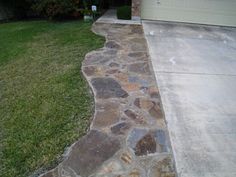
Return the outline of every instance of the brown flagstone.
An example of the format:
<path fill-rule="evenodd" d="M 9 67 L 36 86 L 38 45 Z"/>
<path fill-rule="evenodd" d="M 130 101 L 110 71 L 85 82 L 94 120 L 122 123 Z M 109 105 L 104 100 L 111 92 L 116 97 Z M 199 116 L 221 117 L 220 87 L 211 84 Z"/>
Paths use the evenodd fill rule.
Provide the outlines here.
<path fill-rule="evenodd" d="M 113 102 L 107 102 L 105 103 L 99 103 L 99 105 L 97 105 L 97 113 L 96 111 L 95 117 L 93 121 L 93 127 L 97 127 L 95 128 L 102 127 L 108 127 L 118 122 L 119 122 L 120 118 L 120 112 L 119 107 L 121 106 L 117 103 Z"/>
<path fill-rule="evenodd" d="M 115 125 L 112 127 L 111 126 L 111 131 L 114 135 L 115 134 L 119 135 L 124 134 L 130 129 L 131 125 L 129 122 L 122 122 L 120 123 L 119 123 Z"/>
<path fill-rule="evenodd" d="M 131 157 L 130 153 L 126 152 L 124 154 L 123 152 L 120 158 L 123 162 L 127 164 L 131 164 L 132 162 L 132 155 Z"/>
<path fill-rule="evenodd" d="M 152 134 L 149 134 L 145 135 L 141 140 L 140 139 L 136 145 L 135 150 L 135 154 L 138 156 L 146 155 L 151 153 L 155 153 L 156 151 L 156 147 L 157 145 L 155 139 Z"/>
<path fill-rule="evenodd" d="M 149 111 L 150 115 L 158 119 L 162 119 L 164 117 L 163 114 L 162 109 L 160 104 L 154 103 L 153 102 L 153 106 Z"/>
<path fill-rule="evenodd" d="M 121 87 L 125 88 L 123 89 L 129 92 L 130 90 L 130 92 L 133 91 L 138 91 L 140 89 L 140 85 L 136 83 L 128 83 L 126 84 L 125 84 Z"/>
<path fill-rule="evenodd" d="M 138 169 L 135 169 L 131 171 L 129 175 L 129 177 L 140 177 L 140 173 Z"/>
<path fill-rule="evenodd" d="M 140 98 L 136 98 L 134 102 L 134 105 L 138 107 L 139 108 L 147 110 L 150 110 L 154 105 L 153 101 L 146 99 Z"/>
<path fill-rule="evenodd" d="M 157 161 L 156 161 L 149 171 L 149 177 L 175 177 L 175 172 L 172 160 L 170 157 L 167 157 L 161 160 Z"/>
<path fill-rule="evenodd" d="M 138 74 L 145 74 L 149 75 L 150 73 L 150 71 L 148 63 L 144 63 L 146 62 L 142 63 L 138 63 L 132 64 L 129 66 L 129 71 L 134 72 Z"/>

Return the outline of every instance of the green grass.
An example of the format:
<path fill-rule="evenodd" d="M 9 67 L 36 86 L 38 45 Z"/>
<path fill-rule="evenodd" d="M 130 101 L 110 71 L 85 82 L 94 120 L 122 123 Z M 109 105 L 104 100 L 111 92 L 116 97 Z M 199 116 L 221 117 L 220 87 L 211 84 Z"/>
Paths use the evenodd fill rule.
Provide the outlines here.
<path fill-rule="evenodd" d="M 89 91 L 87 83 L 83 77 L 81 71 L 81 63 L 86 53 L 103 46 L 104 39 L 94 34 L 90 31 L 91 23 L 75 22 L 53 23 L 43 21 L 34 21 L 30 22 L 20 22 L 0 24 L 0 177 L 25 177 L 32 174 L 36 170 L 40 168 L 48 168 L 57 162 L 66 148 L 77 139 L 85 134 L 89 126 L 93 105 L 93 99 Z"/>

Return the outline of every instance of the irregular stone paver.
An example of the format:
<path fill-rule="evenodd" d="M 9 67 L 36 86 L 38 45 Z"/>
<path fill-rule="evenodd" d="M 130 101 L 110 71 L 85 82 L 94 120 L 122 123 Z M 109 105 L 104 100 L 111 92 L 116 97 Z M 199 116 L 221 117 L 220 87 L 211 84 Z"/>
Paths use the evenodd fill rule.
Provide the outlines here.
<path fill-rule="evenodd" d="M 96 119 L 94 119 L 93 123 L 93 127 L 100 128 L 104 127 L 109 127 L 119 122 L 120 118 L 120 114 L 119 103 L 113 102 L 105 102 L 101 103 L 97 103 L 96 107 L 96 111 L 97 110 L 95 115 Z"/>
<path fill-rule="evenodd" d="M 125 134 L 127 130 L 129 130 L 131 126 L 132 125 L 128 122 L 120 122 L 122 123 L 118 123 L 118 124 L 111 127 L 111 131 L 112 133 L 117 135 L 121 134 Z"/>
<path fill-rule="evenodd" d="M 168 152 L 167 136 L 164 130 L 161 129 L 157 130 L 142 129 L 138 128 L 134 128 L 130 133 L 127 142 L 129 147 L 131 147 L 134 151 L 134 153 L 138 156 L 146 155 L 155 153 L 156 152 L 162 153 L 163 152 Z"/>
<path fill-rule="evenodd" d="M 166 157 L 166 158 L 161 159 L 153 162 L 153 166 L 149 169 L 148 176 L 151 177 L 175 177 L 175 174 L 174 174 L 169 171 L 174 171 L 173 166 L 169 165 L 173 162 L 171 162 L 171 158 L 170 157 Z"/>
<path fill-rule="evenodd" d="M 135 153 L 137 156 L 148 155 L 148 154 L 157 152 L 156 150 L 157 146 L 156 141 L 153 135 L 152 134 L 148 134 L 143 137 L 143 138 L 138 141 L 134 150 L 135 150 Z"/>
<path fill-rule="evenodd" d="M 104 46 L 104 48 L 88 53 L 83 63 L 82 70 L 94 93 L 95 99 L 95 114 L 88 134 L 73 145 L 64 161 L 60 165 L 41 177 L 175 177 L 175 172 L 174 163 L 168 135 L 158 90 L 150 62 L 142 27 L 138 25 L 125 25 L 94 23 L 93 30 L 97 33 L 105 36 L 107 40 Z"/>
<path fill-rule="evenodd" d="M 124 90 L 122 89 L 120 84 L 115 80 L 114 79 L 105 77 L 106 78 L 93 78 L 91 82 L 95 90 L 96 95 L 99 99 L 100 98 L 106 99 L 114 97 L 120 98 L 118 97 L 124 98 L 128 96 L 128 93 Z"/>
<path fill-rule="evenodd" d="M 63 165 L 72 168 L 75 173 L 80 175 L 83 176 L 88 176 L 94 172 L 98 166 L 98 165 L 103 163 L 103 162 L 109 158 L 114 155 L 114 154 L 120 147 L 120 142 L 115 138 L 110 137 L 103 133 L 93 130 L 88 134 L 88 135 L 77 143 L 73 148 L 70 155 Z"/>

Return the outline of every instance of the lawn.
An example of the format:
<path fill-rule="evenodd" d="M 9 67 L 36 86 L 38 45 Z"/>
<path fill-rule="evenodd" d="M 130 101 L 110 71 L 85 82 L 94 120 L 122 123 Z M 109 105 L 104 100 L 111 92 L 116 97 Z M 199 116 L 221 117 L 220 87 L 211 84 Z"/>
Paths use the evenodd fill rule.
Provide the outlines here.
<path fill-rule="evenodd" d="M 90 32 L 91 23 L 86 23 L 79 21 L 55 23 L 43 21 L 31 21 L 29 22 L 19 22 L 0 24 L 0 177 L 25 177 L 33 174 L 36 170 L 51 167 L 58 163 L 66 147 L 70 146 L 74 141 L 85 134 L 89 126 L 93 111 L 93 98 L 90 93 L 88 85 L 81 72 L 81 63 L 84 58 L 85 54 L 92 50 L 102 47 L 105 39 Z"/>

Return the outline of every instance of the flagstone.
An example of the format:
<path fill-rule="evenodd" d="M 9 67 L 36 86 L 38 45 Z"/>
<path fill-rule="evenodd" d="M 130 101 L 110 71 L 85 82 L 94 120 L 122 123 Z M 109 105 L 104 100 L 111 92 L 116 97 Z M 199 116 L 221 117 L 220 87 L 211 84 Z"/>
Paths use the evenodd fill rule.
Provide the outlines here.
<path fill-rule="evenodd" d="M 96 96 L 99 98 L 107 99 L 108 98 L 117 97 L 124 98 L 128 96 L 128 93 L 122 89 L 119 83 L 115 80 L 111 78 L 96 78 L 92 79 L 92 82 L 91 82 L 96 91 Z"/>
<path fill-rule="evenodd" d="M 148 74 L 149 76 L 150 72 L 150 69 L 148 63 L 144 62 L 145 63 L 135 63 L 130 65 L 129 67 L 129 71 L 134 72 L 140 74 Z"/>
<path fill-rule="evenodd" d="M 95 111 L 88 134 L 73 144 L 70 148 L 64 160 L 54 169 L 40 176 L 43 177 L 145 177 L 175 177 L 175 169 L 165 121 L 158 88 L 155 81 L 155 77 L 151 66 L 145 39 L 143 33 L 142 26 L 134 25 L 102 24 L 97 22 L 93 26 L 93 31 L 99 34 L 106 36 L 106 42 L 104 48 L 88 53 L 83 61 L 82 70 L 94 93 L 94 97 Z"/>

